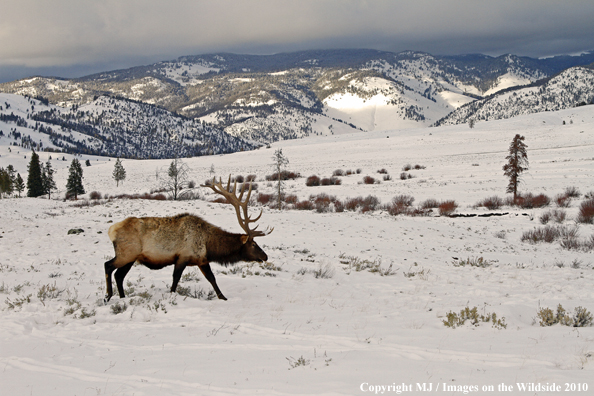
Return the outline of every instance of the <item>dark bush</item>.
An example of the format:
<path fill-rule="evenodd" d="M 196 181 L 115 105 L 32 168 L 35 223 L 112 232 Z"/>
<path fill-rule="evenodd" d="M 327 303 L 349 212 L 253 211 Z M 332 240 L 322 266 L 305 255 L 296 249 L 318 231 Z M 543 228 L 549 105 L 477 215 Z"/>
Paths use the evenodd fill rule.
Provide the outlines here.
<path fill-rule="evenodd" d="M 313 210 L 315 206 L 314 203 L 308 200 L 303 200 L 305 201 L 297 202 L 294 206 L 294 208 L 297 210 Z"/>
<path fill-rule="evenodd" d="M 320 184 L 324 186 L 333 185 L 341 185 L 341 179 L 334 177 L 330 177 L 332 178 L 325 178 L 321 179 Z"/>
<path fill-rule="evenodd" d="M 420 208 L 425 210 L 430 209 L 434 209 L 439 207 L 440 203 L 438 200 L 434 199 L 427 199 L 420 204 Z"/>
<path fill-rule="evenodd" d="M 92 191 L 89 195 L 89 198 L 92 200 L 98 200 L 102 199 L 102 195 L 101 193 L 96 191 Z"/>
<path fill-rule="evenodd" d="M 504 200 L 501 198 L 497 196 L 491 196 L 493 197 L 486 198 L 482 201 L 477 204 L 477 206 L 482 207 L 484 207 L 490 210 L 494 210 L 498 209 L 504 204 Z"/>
<path fill-rule="evenodd" d="M 275 195 L 271 194 L 258 193 L 257 198 L 256 197 L 257 202 L 263 205 L 267 205 L 268 204 L 273 200 L 274 196 Z"/>
<path fill-rule="evenodd" d="M 320 186 L 320 182 L 321 182 L 319 177 L 315 175 L 312 175 L 306 179 L 306 186 Z"/>
<path fill-rule="evenodd" d="M 410 174 L 406 172 L 402 172 L 400 175 L 400 179 L 403 180 L 405 180 L 413 178 L 413 177 L 415 177 Z"/>
<path fill-rule="evenodd" d="M 379 170 L 378 169 L 377 173 L 382 174 L 388 174 L 388 171 L 384 168 L 383 168 Z"/>
<path fill-rule="evenodd" d="M 379 182 L 374 178 L 370 176 L 365 176 L 363 179 L 363 183 L 366 184 L 375 184 Z"/>
<path fill-rule="evenodd" d="M 567 187 L 565 191 L 565 195 L 571 198 L 578 198 L 582 195 L 581 194 L 578 188 L 573 186 L 571 187 Z"/>
<path fill-rule="evenodd" d="M 300 173 L 289 171 L 282 171 L 280 175 L 281 180 L 294 180 L 301 177 Z M 266 180 L 269 181 L 276 181 L 280 178 L 278 173 L 274 173 L 274 174 L 266 176 Z"/>
<path fill-rule="evenodd" d="M 257 177 L 255 174 L 251 174 L 246 177 L 246 182 L 255 182 Z"/>
<path fill-rule="evenodd" d="M 594 224 L 594 198 L 586 200 L 581 203 L 577 220 L 579 223 Z"/>
<path fill-rule="evenodd" d="M 458 206 L 454 200 L 448 200 L 450 201 L 445 201 L 441 202 L 438 208 L 440 216 L 450 216 L 454 213 Z"/>
<path fill-rule="evenodd" d="M 332 176 L 338 177 L 339 176 L 344 176 L 345 173 L 344 172 L 342 169 L 338 169 L 333 172 Z"/>
<path fill-rule="evenodd" d="M 525 209 L 540 208 L 548 206 L 550 203 L 550 198 L 543 194 L 535 195 L 528 193 L 529 194 L 518 196 L 516 201 L 516 205 L 521 207 Z"/>

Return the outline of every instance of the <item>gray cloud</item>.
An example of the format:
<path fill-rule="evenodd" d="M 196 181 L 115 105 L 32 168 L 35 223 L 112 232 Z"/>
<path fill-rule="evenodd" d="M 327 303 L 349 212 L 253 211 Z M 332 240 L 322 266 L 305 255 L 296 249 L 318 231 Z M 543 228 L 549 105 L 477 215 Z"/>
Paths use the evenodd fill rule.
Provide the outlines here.
<path fill-rule="evenodd" d="M 492 0 L 488 3 L 474 0 L 362 1 L 348 0 L 222 0 L 214 1 L 192 0 L 63 0 L 53 1 L 27 0 L 5 0 L 0 16 L 0 82 L 34 74 L 57 75 L 68 77 L 175 58 L 179 56 L 215 52 L 228 52 L 262 54 L 308 49 L 335 48 L 371 48 L 396 52 L 409 49 L 441 54 L 482 53 L 493 55 L 508 53 L 537 57 L 594 49 L 594 3 L 590 0 L 567 0 L 563 2 L 550 0 Z"/>

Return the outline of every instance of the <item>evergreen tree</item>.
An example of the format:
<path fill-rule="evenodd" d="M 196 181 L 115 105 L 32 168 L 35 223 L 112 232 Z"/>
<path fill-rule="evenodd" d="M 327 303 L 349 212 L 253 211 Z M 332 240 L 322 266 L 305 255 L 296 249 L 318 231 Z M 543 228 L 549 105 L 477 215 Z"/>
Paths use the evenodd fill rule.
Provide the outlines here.
<path fill-rule="evenodd" d="M 25 187 L 24 181 L 21 176 L 18 172 L 15 181 L 14 189 L 18 192 L 20 198 L 22 192 L 24 191 Z"/>
<path fill-rule="evenodd" d="M 528 169 L 528 163 L 526 150 L 527 146 L 523 142 L 525 138 L 517 133 L 509 147 L 509 154 L 506 158 L 509 162 L 503 166 L 504 175 L 508 177 L 510 181 L 505 192 L 514 194 L 514 201 L 517 201 L 517 190 L 520 183 L 520 174 Z"/>
<path fill-rule="evenodd" d="M 189 168 L 182 160 L 176 157 L 171 163 L 168 171 L 168 175 L 169 179 L 167 182 L 167 189 L 171 191 L 173 195 L 173 199 L 176 200 L 180 197 L 182 190 L 187 187 L 188 183 L 187 183 Z"/>
<path fill-rule="evenodd" d="M 48 199 L 51 199 L 51 192 L 57 188 L 53 175 L 54 175 L 55 171 L 52 167 L 50 160 L 49 159 L 46 163 L 45 167 L 42 168 L 42 177 L 44 193 L 48 194 Z"/>
<path fill-rule="evenodd" d="M 69 174 L 66 187 L 67 191 L 67 196 L 74 196 L 74 199 L 77 199 L 78 194 L 84 194 L 85 192 L 82 182 L 83 178 L 83 171 L 80 163 L 77 159 L 73 159 L 71 164 L 69 168 Z"/>
<path fill-rule="evenodd" d="M 33 151 L 32 153 L 30 162 L 28 166 L 27 193 L 27 197 L 38 197 L 44 195 L 42 175 L 41 167 L 38 154 Z"/>
<path fill-rule="evenodd" d="M 0 168 L 0 197 L 1 199 L 3 194 L 9 195 L 8 194 L 12 193 L 13 189 L 12 180 L 11 182 L 10 176 L 8 171 L 3 168 Z"/>
<path fill-rule="evenodd" d="M 288 158 L 284 156 L 281 149 L 277 149 L 272 157 L 273 161 L 273 166 L 278 176 L 277 191 L 277 206 L 280 211 L 282 208 L 281 203 L 283 187 L 282 175 L 285 167 L 289 162 Z"/>
<path fill-rule="evenodd" d="M 113 172 L 113 177 L 116 182 L 116 186 L 119 186 L 119 181 L 121 181 L 125 180 L 126 176 L 126 172 L 119 158 L 116 161 Z"/>

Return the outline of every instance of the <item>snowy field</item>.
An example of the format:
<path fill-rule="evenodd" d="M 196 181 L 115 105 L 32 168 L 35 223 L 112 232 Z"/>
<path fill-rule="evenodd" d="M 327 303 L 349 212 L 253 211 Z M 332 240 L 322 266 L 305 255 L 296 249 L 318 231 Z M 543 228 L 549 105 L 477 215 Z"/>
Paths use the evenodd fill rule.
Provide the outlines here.
<path fill-rule="evenodd" d="M 260 229 L 273 225 L 275 231 L 257 241 L 269 256 L 268 264 L 242 263 L 232 267 L 211 266 L 228 301 L 207 298 L 211 287 L 196 267 L 187 269 L 180 285 L 184 295 L 168 293 L 173 267 L 155 271 L 135 265 L 126 278 L 127 298 L 114 297 L 104 306 L 105 282 L 103 263 L 114 255 L 107 233 L 110 224 L 132 216 L 166 216 L 190 211 L 233 233 L 240 230 L 232 207 L 205 201 L 100 200 L 94 207 L 71 201 L 22 198 L 0 199 L 0 395 L 313 395 L 420 394 L 458 395 L 463 394 L 594 394 L 594 327 L 539 326 L 538 309 L 562 306 L 571 314 L 579 305 L 594 313 L 594 252 L 565 250 L 558 242 L 533 244 L 520 241 L 523 233 L 541 226 L 539 217 L 550 208 L 528 210 L 505 206 L 495 211 L 506 216 L 465 218 L 392 216 L 385 211 L 328 213 L 264 208 Z M 274 185 L 263 180 L 270 173 L 273 151 L 280 147 L 290 162 L 288 168 L 304 177 L 287 183 L 287 192 L 303 199 L 323 192 L 340 198 L 375 195 L 385 204 L 400 193 L 415 197 L 415 205 L 430 198 L 457 201 L 460 214 L 487 213 L 475 203 L 493 195 L 504 197 L 507 182 L 502 171 L 509 144 L 517 132 L 525 136 L 530 164 L 520 191 L 553 197 L 574 186 L 583 194 L 594 191 L 594 105 L 580 108 L 476 125 L 366 133 L 283 142 L 255 151 L 185 160 L 197 185 L 208 179 L 213 165 L 217 176 L 257 174 L 258 191 L 272 193 Z M 111 195 L 149 192 L 163 185 L 169 161 L 122 161 L 128 177 L 117 189 L 112 176 L 114 159 L 85 157 L 92 165 L 84 168 L 85 191 Z M 505 319 L 506 328 L 483 322 L 452 328 L 443 325 L 449 312 L 458 313 L 467 307 Z M 0 167 L 12 164 L 26 180 L 29 151 L 0 144 Z M 335 169 L 358 170 L 362 173 L 343 177 L 341 186 L 305 187 L 307 176 L 330 177 Z M 54 154 L 59 199 L 64 196 L 69 156 L 63 161 Z M 394 180 L 371 185 L 360 183 L 366 174 L 382 180 L 377 171 L 385 167 Z M 564 225 L 573 227 L 583 196 L 572 201 Z M 408 171 L 415 177 L 402 181 L 399 176 L 404 164 L 421 165 L 426 169 Z M 594 225 L 578 224 L 580 239 L 594 235 Z M 482 258 L 486 268 L 457 264 Z M 197 192 L 209 199 L 215 198 L 209 189 L 196 187 Z M 85 232 L 69 235 L 68 230 L 79 228 Z M 49 153 L 39 153 L 44 163 Z"/>

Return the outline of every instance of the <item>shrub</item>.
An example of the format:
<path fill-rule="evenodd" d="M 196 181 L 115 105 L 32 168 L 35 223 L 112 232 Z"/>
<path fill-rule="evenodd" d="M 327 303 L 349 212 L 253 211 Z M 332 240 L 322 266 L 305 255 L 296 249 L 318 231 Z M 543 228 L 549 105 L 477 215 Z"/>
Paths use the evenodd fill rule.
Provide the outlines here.
<path fill-rule="evenodd" d="M 284 197 L 284 202 L 288 204 L 295 204 L 298 202 L 298 198 L 297 195 L 293 194 L 291 194 Z"/>
<path fill-rule="evenodd" d="M 573 186 L 571 187 L 567 187 L 565 190 L 565 194 L 567 197 L 574 198 L 578 198 L 582 195 L 581 194 L 578 188 Z"/>
<path fill-rule="evenodd" d="M 400 179 L 403 180 L 412 179 L 414 176 L 406 172 L 402 172 L 400 175 Z"/>
<path fill-rule="evenodd" d="M 529 193 L 525 195 L 518 196 L 514 204 L 518 206 L 525 209 L 540 208 L 550 205 L 550 198 L 544 194 L 534 195 Z"/>
<path fill-rule="evenodd" d="M 554 200 L 558 207 L 561 207 L 566 208 L 570 206 L 571 202 L 571 197 L 565 194 L 560 194 L 556 196 L 555 196 Z"/>
<path fill-rule="evenodd" d="M 273 200 L 274 196 L 275 195 L 271 194 L 258 193 L 257 198 L 256 197 L 257 202 L 263 205 L 267 205 L 268 204 Z"/>
<path fill-rule="evenodd" d="M 339 176 L 344 176 L 345 174 L 343 170 L 342 169 L 338 169 L 333 172 L 332 176 L 338 177 Z"/>
<path fill-rule="evenodd" d="M 102 199 L 102 195 L 101 193 L 96 191 L 92 191 L 89 195 L 89 198 L 92 200 L 98 200 Z"/>
<path fill-rule="evenodd" d="M 363 179 L 363 183 L 366 184 L 374 184 L 379 183 L 376 179 L 370 176 L 365 176 Z"/>
<path fill-rule="evenodd" d="M 312 201 L 315 206 L 316 210 L 318 213 L 322 213 L 331 211 L 330 208 L 330 204 L 335 201 L 336 201 L 336 197 L 334 196 L 330 196 L 324 193 L 320 194 L 316 195 L 318 196 L 310 196 L 310 201 Z"/>
<path fill-rule="evenodd" d="M 551 326 L 555 324 L 559 324 L 572 327 L 583 327 L 592 326 L 594 318 L 588 310 L 580 306 L 575 308 L 573 317 L 571 317 L 560 303 L 557 308 L 556 314 L 549 308 L 542 308 L 538 311 L 537 315 L 540 320 L 539 324 L 543 327 Z"/>
<path fill-rule="evenodd" d="M 360 196 L 355 198 L 348 198 L 344 204 L 344 209 L 351 211 L 356 211 L 360 208 L 363 213 L 370 211 L 374 211 L 378 208 L 380 204 L 380 200 L 375 196 L 370 195 L 365 198 Z"/>
<path fill-rule="evenodd" d="M 594 224 L 594 198 L 586 200 L 581 203 L 577 220 L 579 223 Z"/>
<path fill-rule="evenodd" d="M 438 207 L 439 212 L 440 216 L 450 216 L 454 213 L 458 206 L 454 200 L 448 200 L 450 201 L 445 201 L 440 203 Z"/>
<path fill-rule="evenodd" d="M 341 185 L 341 179 L 339 179 L 335 177 L 330 177 L 332 178 L 325 178 L 321 179 L 320 184 L 324 186 L 333 185 Z"/>
<path fill-rule="evenodd" d="M 524 232 L 521 238 L 521 242 L 528 242 L 534 244 L 540 242 L 553 243 L 560 235 L 559 227 L 547 226 L 539 228 Z"/>
<path fill-rule="evenodd" d="M 320 186 L 320 178 L 314 174 L 306 179 L 306 186 Z"/>
<path fill-rule="evenodd" d="M 390 215 L 411 214 L 412 210 L 411 207 L 414 201 L 414 197 L 407 195 L 398 195 L 393 198 L 390 204 L 386 205 L 385 208 Z"/>
<path fill-rule="evenodd" d="M 368 195 L 367 197 L 363 199 L 361 209 L 362 213 L 365 213 L 369 211 L 375 211 L 380 205 L 381 201 L 376 196 Z"/>
<path fill-rule="evenodd" d="M 391 181 L 392 179 L 392 177 L 388 174 L 387 174 L 383 176 L 383 180 L 386 181 Z"/>
<path fill-rule="evenodd" d="M 412 169 L 412 165 L 410 164 L 405 164 L 407 165 L 403 166 L 402 171 L 405 172 L 406 172 Z"/>
<path fill-rule="evenodd" d="M 301 177 L 301 176 L 298 172 L 286 171 L 287 170 L 280 172 L 280 176 L 281 180 L 294 180 Z M 277 181 L 279 177 L 279 173 L 277 172 L 270 175 L 268 175 L 265 177 L 267 181 Z"/>
<path fill-rule="evenodd" d="M 493 197 L 486 198 L 482 201 L 477 204 L 477 206 L 486 208 L 489 210 L 496 210 L 500 208 L 504 203 L 503 199 L 497 196 L 491 196 Z"/>
<path fill-rule="evenodd" d="M 482 257 L 476 257 L 470 258 L 470 257 L 465 260 L 455 261 L 452 263 L 455 267 L 468 266 L 466 265 L 473 267 L 486 268 L 492 265 L 492 262 L 491 262 L 487 260 Z"/>
<path fill-rule="evenodd" d="M 239 184 L 240 184 L 244 183 L 245 179 L 244 176 L 240 175 L 238 175 L 234 177 L 234 181 L 238 183 Z"/>
<path fill-rule="evenodd" d="M 313 210 L 315 206 L 314 203 L 308 200 L 306 200 L 299 202 L 295 203 L 294 208 L 297 210 Z"/>
<path fill-rule="evenodd" d="M 415 170 L 421 170 L 426 168 L 426 166 L 421 166 L 423 165 L 416 164 L 414 167 Z"/>
<path fill-rule="evenodd" d="M 504 329 L 508 326 L 505 322 L 505 318 L 498 319 L 496 313 L 488 313 L 485 315 L 479 315 L 477 307 L 470 308 L 466 307 L 458 314 L 451 311 L 446 314 L 447 320 L 442 321 L 446 327 L 455 328 L 465 324 L 468 319 L 473 326 L 478 326 L 482 322 L 488 323 L 491 322 L 493 327 L 500 329 Z"/>
<path fill-rule="evenodd" d="M 363 169 L 360 168 L 356 169 L 356 174 L 361 174 L 362 170 Z"/>
<path fill-rule="evenodd" d="M 383 168 L 379 170 L 378 169 L 377 173 L 382 174 L 388 174 L 388 171 L 384 168 Z"/>
<path fill-rule="evenodd" d="M 427 199 L 420 204 L 420 208 L 425 210 L 430 209 L 438 208 L 440 204 L 440 203 L 438 200 L 434 199 Z"/>
<path fill-rule="evenodd" d="M 554 209 L 555 210 L 550 210 L 542 214 L 539 219 L 542 224 L 546 224 L 551 220 L 555 221 L 557 223 L 564 223 L 562 222 L 566 220 L 567 215 L 565 211 L 564 210 Z"/>

